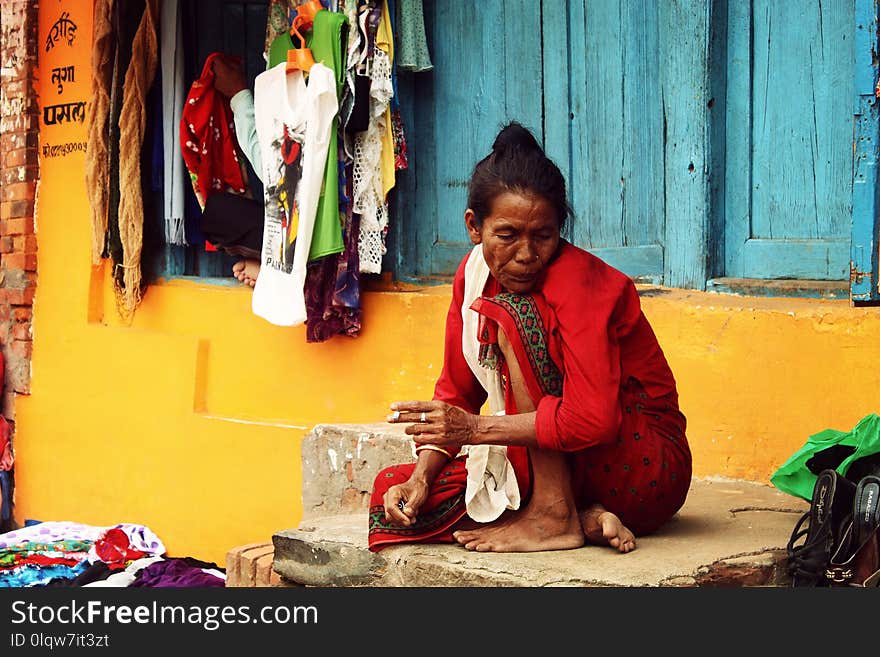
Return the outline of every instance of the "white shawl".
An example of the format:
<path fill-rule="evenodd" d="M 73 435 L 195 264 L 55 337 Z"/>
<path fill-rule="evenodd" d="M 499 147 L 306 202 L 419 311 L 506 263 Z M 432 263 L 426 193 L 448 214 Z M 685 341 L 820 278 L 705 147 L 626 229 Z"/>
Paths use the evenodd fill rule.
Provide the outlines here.
<path fill-rule="evenodd" d="M 467 445 L 462 451 L 467 453 L 467 483 L 465 496 L 467 512 L 470 517 L 479 522 L 489 522 L 495 520 L 507 509 L 518 509 L 521 501 L 517 481 L 511 464 L 507 457 L 507 447 L 500 445 Z M 505 415 L 504 393 L 499 372 L 481 366 L 479 362 L 478 324 L 480 315 L 469 307 L 477 297 L 481 296 L 490 272 L 482 254 L 482 246 L 478 244 L 472 249 L 465 267 L 465 282 L 464 297 L 461 309 L 463 323 L 462 338 L 463 355 L 473 373 L 488 394 L 490 412 L 494 415 Z"/>

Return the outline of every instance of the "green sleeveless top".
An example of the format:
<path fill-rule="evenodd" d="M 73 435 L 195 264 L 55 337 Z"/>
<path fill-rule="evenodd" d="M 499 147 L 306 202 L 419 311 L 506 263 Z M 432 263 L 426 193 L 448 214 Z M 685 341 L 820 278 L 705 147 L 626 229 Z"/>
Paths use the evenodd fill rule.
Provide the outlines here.
<path fill-rule="evenodd" d="M 338 114 L 333 120 L 323 183 L 318 205 L 309 255 L 309 261 L 329 255 L 341 253 L 344 249 L 342 230 L 344 219 L 339 213 L 338 144 Z M 344 84 L 346 69 L 346 51 L 342 48 L 343 36 L 347 36 L 348 20 L 344 14 L 324 10 L 316 13 L 312 30 L 306 34 L 306 46 L 312 50 L 313 58 L 333 71 L 336 81 L 338 101 Z M 287 31 L 275 38 L 270 45 L 268 64 L 270 68 L 286 60 L 288 50 L 301 46 Z"/>

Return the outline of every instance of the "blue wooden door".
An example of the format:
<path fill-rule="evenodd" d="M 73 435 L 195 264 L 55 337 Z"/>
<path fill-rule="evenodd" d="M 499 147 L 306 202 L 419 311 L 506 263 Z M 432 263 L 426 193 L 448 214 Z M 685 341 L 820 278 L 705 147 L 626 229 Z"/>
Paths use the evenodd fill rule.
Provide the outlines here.
<path fill-rule="evenodd" d="M 464 2 L 425 3 L 425 18 L 434 69 L 430 74 L 401 75 L 401 98 L 406 126 L 412 126 L 414 151 L 409 170 L 400 173 L 398 188 L 399 274 L 418 277 L 449 276 L 469 246 L 462 219 L 472 166 L 489 152 L 494 137 L 503 123 L 514 118 L 530 128 L 565 175 L 576 216 L 566 236 L 637 279 L 663 281 L 664 178 L 663 119 L 660 104 L 657 8 L 651 2 L 606 0 L 589 1 L 489 0 L 480 3 Z"/>
<path fill-rule="evenodd" d="M 404 125 L 411 126 L 412 147 L 408 169 L 399 173 L 397 185 L 400 260 L 398 268 L 403 277 L 446 277 L 452 274 L 461 259 L 471 246 L 463 221 L 467 198 L 467 187 L 473 166 L 490 152 L 494 138 L 505 121 L 518 120 L 542 139 L 541 4 L 535 0 L 482 0 L 478 2 L 424 3 L 427 38 L 434 69 L 429 73 L 401 74 L 399 82 Z"/>
<path fill-rule="evenodd" d="M 572 0 L 571 2 L 544 2 L 545 129 L 548 155 L 560 165 L 566 177 L 575 218 L 568 236 L 575 242 L 636 279 L 662 283 L 664 267 L 663 237 L 665 222 L 664 165 L 664 115 L 661 109 L 659 11 L 656 3 L 610 0 Z"/>
<path fill-rule="evenodd" d="M 854 81 L 857 14 L 852 1 L 768 0 L 645 2 L 638 0 L 521 0 L 516 2 L 424 3 L 434 72 L 400 78 L 404 120 L 413 138 L 413 157 L 398 186 L 399 273 L 418 277 L 450 275 L 468 245 L 461 218 L 471 166 L 487 153 L 500 124 L 513 117 L 533 128 L 566 177 L 575 217 L 566 236 L 639 281 L 702 289 L 708 277 L 718 275 L 734 278 L 848 280 L 852 263 L 865 262 L 876 292 L 878 256 L 876 207 L 857 209 L 854 203 L 876 203 L 875 159 L 858 156 L 873 153 L 877 106 L 868 89 L 877 76 L 874 63 L 857 93 Z M 876 35 L 864 32 L 865 54 L 876 52 Z M 856 0 L 865 15 L 875 16 L 874 0 Z M 854 154 L 853 134 L 866 121 Z M 862 97 L 863 108 L 853 110 L 853 95 Z"/>
<path fill-rule="evenodd" d="M 852 190 L 854 7 L 850 1 L 820 2 L 813 0 L 753 0 L 732 2 L 727 4 L 727 91 L 725 179 L 725 273 L 728 277 L 842 280 L 849 277 Z"/>
<path fill-rule="evenodd" d="M 854 302 L 880 302 L 880 218 L 878 211 L 878 141 L 880 126 L 876 93 L 878 78 L 877 54 L 880 50 L 878 39 L 878 20 L 876 0 L 855 0 L 855 77 L 854 112 L 855 125 L 854 134 L 853 226 L 850 275 L 851 297 Z"/>

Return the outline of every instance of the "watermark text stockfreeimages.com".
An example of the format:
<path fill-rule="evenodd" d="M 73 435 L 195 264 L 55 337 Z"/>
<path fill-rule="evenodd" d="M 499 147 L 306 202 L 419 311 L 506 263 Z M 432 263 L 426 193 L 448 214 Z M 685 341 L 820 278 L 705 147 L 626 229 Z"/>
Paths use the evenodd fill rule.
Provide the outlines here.
<path fill-rule="evenodd" d="M 292 606 L 284 605 L 267 605 L 254 608 L 250 605 L 205 605 L 168 604 L 155 601 L 144 604 L 109 604 L 99 600 L 80 602 L 74 600 L 60 604 L 38 604 L 21 600 L 11 602 L 11 624 L 16 625 L 76 625 L 111 624 L 197 625 L 209 631 L 214 631 L 225 625 L 258 624 L 318 624 L 318 609 L 313 605 Z"/>

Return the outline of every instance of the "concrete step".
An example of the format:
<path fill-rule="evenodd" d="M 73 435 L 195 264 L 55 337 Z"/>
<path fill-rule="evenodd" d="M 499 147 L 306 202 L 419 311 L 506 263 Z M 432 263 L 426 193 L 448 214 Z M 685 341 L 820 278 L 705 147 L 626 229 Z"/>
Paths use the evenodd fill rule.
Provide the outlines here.
<path fill-rule="evenodd" d="M 298 527 L 273 534 L 274 554 L 273 569 L 287 584 L 330 587 L 347 586 L 617 586 L 784 586 L 790 583 L 784 569 L 785 547 L 798 516 L 808 509 L 808 503 L 762 483 L 714 479 L 694 480 L 687 502 L 678 515 L 657 534 L 638 539 L 638 549 L 625 555 L 605 547 L 587 546 L 573 550 L 517 554 L 472 553 L 454 545 L 411 545 L 390 547 L 376 554 L 367 550 L 367 510 L 373 477 L 384 466 L 414 459 L 411 442 L 399 426 L 377 425 L 320 425 L 307 436 L 303 445 L 303 520 Z"/>
<path fill-rule="evenodd" d="M 415 461 L 413 440 L 404 433 L 405 425 L 394 425 L 386 423 L 370 424 L 319 424 L 305 436 L 301 447 L 302 461 L 302 488 L 303 518 L 328 516 L 368 510 L 370 494 L 375 476 L 381 469 L 390 465 Z"/>

